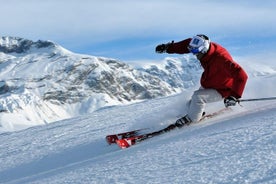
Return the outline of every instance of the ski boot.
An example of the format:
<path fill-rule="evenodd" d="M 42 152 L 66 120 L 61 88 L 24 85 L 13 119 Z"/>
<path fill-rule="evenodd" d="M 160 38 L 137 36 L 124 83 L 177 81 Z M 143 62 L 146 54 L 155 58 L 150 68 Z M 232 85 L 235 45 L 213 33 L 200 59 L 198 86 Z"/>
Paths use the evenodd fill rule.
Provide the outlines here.
<path fill-rule="evenodd" d="M 177 120 L 175 124 L 174 125 L 179 128 L 183 127 L 184 125 L 188 125 L 192 123 L 191 119 L 187 116 L 189 115 L 185 115 L 185 116 Z"/>
<path fill-rule="evenodd" d="M 171 131 L 172 130 L 176 128 L 180 128 L 184 126 L 184 125 L 188 125 L 192 123 L 192 122 L 188 116 L 187 115 L 179 119 L 173 124 L 170 125 L 164 129 L 162 130 L 165 132 Z"/>

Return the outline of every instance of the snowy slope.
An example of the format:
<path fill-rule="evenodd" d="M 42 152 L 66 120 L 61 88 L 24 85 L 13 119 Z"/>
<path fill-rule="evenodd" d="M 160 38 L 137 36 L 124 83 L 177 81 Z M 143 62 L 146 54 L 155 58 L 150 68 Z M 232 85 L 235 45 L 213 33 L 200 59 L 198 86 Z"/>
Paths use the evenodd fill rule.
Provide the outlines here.
<path fill-rule="evenodd" d="M 160 129 L 175 121 L 179 117 L 186 113 L 185 104 L 197 86 L 196 82 L 201 72 L 190 58 L 168 58 L 159 64 L 149 65 L 136 69 L 114 60 L 89 56 L 85 60 L 83 55 L 77 55 L 54 45 L 41 42 L 24 42 L 24 47 L 4 47 L 6 54 L 0 53 L 2 58 L 0 75 L 1 107 L 13 113 L 1 112 L 0 143 L 0 183 L 94 183 L 268 183 L 276 183 L 276 157 L 275 153 L 276 111 L 276 101 L 252 102 L 245 102 L 229 111 L 214 118 L 149 140 L 125 150 L 121 150 L 115 145 L 107 145 L 104 138 L 107 134 L 148 127 L 152 130 Z M 117 65 L 121 70 L 115 75 L 132 77 L 132 81 L 137 82 L 136 76 L 143 77 L 139 84 L 143 84 L 143 80 L 157 78 L 161 80 L 175 92 L 179 89 L 188 87 L 189 90 L 171 96 L 152 99 L 126 105 L 106 96 L 99 97 L 96 103 L 91 97 L 82 102 L 74 105 L 66 101 L 74 99 L 75 95 L 88 93 L 88 89 L 78 88 L 69 90 L 71 95 L 66 96 L 65 105 L 60 102 L 65 98 L 58 99 L 56 104 L 52 103 L 55 97 L 63 97 L 56 93 L 49 93 L 51 98 L 50 103 L 40 99 L 48 89 L 62 90 L 68 88 L 87 68 L 85 64 L 91 66 L 98 61 L 99 70 L 112 72 Z M 276 96 L 276 68 L 275 61 L 263 63 L 242 58 L 237 59 L 250 75 L 243 98 L 252 98 Z M 221 102 L 209 104 L 206 110 L 208 114 L 224 107 Z M 100 104 L 104 99 L 118 106 L 107 106 Z M 2 45 L 18 45 L 15 41 L 6 40 Z M 67 119 L 48 124 L 49 122 L 62 117 Z M 32 48 L 31 55 L 24 53 Z M 47 47 L 46 52 L 42 49 L 41 44 Z M 50 57 L 62 60 L 46 60 Z M 8 123 L 8 118 L 17 123 Z M 9 53 L 15 49 L 20 53 Z M 84 87 L 83 80 L 78 87 Z M 48 54 L 52 52 L 56 52 L 55 56 Z M 44 119 L 45 123 L 37 123 Z M 7 132 L 7 130 L 19 130 L 23 130 Z M 80 62 L 74 65 L 78 58 Z M 21 121 L 25 118 L 26 122 Z M 33 127 L 24 129 L 29 126 Z"/>
<path fill-rule="evenodd" d="M 136 145 L 128 149 L 121 150 L 115 145 L 106 145 L 104 138 L 106 134 L 147 127 L 157 129 L 165 126 L 174 120 L 185 111 L 184 103 L 189 99 L 191 92 L 186 92 L 178 95 L 146 101 L 129 105 L 112 107 L 99 110 L 90 114 L 42 126 L 36 126 L 25 130 L 0 134 L 0 183 L 99 183 L 272 183 L 276 183 L 276 157 L 275 153 L 276 111 L 276 101 L 242 103 L 242 106 L 236 106 L 230 111 L 214 118 L 152 139 Z M 250 80 L 245 93 L 251 95 L 250 91 L 254 91 L 257 86 L 275 83 L 276 75 L 269 75 Z M 223 107 L 222 103 L 214 103 L 207 108 L 207 112 L 211 112 Z M 275 87 L 271 87 L 270 92 L 266 91 L 267 95 L 276 93 Z"/>

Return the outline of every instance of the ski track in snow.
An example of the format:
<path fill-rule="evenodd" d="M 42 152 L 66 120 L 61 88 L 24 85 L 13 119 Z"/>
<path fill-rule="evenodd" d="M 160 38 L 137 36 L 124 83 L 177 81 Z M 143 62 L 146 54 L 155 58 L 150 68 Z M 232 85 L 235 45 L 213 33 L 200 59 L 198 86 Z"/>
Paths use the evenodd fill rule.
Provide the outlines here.
<path fill-rule="evenodd" d="M 136 128 L 150 127 L 154 129 L 165 126 L 181 113 L 180 110 L 166 110 L 176 106 L 181 106 L 180 100 L 184 96 L 178 95 L 170 97 L 157 99 L 131 105 L 107 108 L 98 111 L 91 114 L 42 126 L 34 127 L 20 131 L 0 134 L 0 160 L 1 164 L 0 173 L 0 183 L 108 183 L 276 183 L 275 141 L 276 119 L 276 103 L 260 103 L 258 110 L 252 107 L 251 103 L 244 103 L 244 107 L 235 106 L 232 111 L 197 124 L 156 137 L 127 149 L 121 150 L 115 145 L 110 146 L 105 143 L 104 136 L 108 134 L 124 131 Z M 215 107 L 220 108 L 220 104 L 214 104 Z"/>

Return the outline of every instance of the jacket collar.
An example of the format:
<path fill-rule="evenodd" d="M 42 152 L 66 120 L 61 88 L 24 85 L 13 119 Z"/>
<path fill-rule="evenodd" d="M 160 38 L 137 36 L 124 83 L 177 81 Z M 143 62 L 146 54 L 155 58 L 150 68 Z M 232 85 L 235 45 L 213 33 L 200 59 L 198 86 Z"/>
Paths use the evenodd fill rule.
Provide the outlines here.
<path fill-rule="evenodd" d="M 213 56 L 213 54 L 215 51 L 215 47 L 213 43 L 210 43 L 210 45 L 209 49 L 206 54 L 204 54 L 201 58 L 197 58 L 202 62 L 206 62 L 210 60 Z"/>

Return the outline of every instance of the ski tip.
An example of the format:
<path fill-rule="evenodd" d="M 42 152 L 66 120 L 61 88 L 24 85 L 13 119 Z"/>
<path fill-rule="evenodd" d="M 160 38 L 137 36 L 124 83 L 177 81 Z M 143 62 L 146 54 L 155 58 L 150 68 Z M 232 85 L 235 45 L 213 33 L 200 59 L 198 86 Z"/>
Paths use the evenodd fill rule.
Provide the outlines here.
<path fill-rule="evenodd" d="M 106 142 L 110 145 L 117 142 L 115 141 L 118 140 L 118 136 L 114 135 L 110 135 L 106 136 Z"/>

